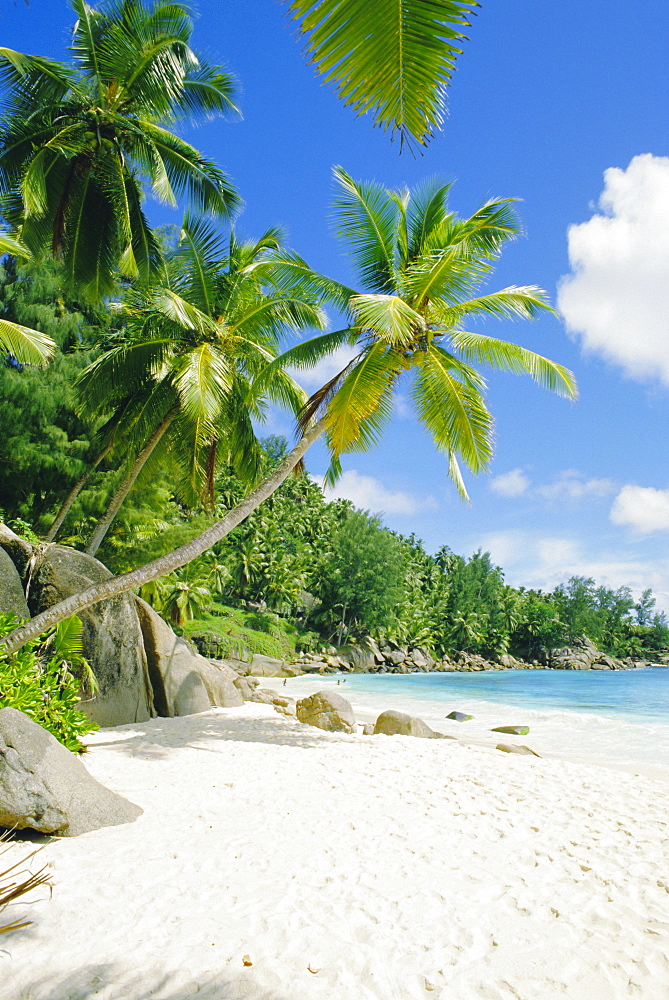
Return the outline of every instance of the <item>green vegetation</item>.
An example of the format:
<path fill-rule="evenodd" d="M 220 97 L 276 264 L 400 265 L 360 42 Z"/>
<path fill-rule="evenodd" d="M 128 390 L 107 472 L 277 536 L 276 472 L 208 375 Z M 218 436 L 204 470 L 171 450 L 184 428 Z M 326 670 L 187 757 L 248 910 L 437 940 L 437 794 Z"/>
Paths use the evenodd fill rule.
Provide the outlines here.
<path fill-rule="evenodd" d="M 81 697 L 81 691 L 93 693 L 95 682 L 89 666 L 82 654 L 82 626 L 80 620 L 74 617 L 60 623 L 56 628 L 36 641 L 24 645 L 14 654 L 7 654 L 0 650 L 0 708 L 11 707 L 23 712 L 52 734 L 72 752 L 81 753 L 86 750 L 81 738 L 96 727 L 78 707 Z M 12 615 L 0 615 L 0 635 L 8 634 L 15 626 L 16 622 Z"/>
<path fill-rule="evenodd" d="M 289 661 L 293 660 L 299 650 L 303 648 L 305 638 L 289 620 L 269 611 L 260 611 L 216 604 L 210 613 L 205 613 L 199 618 L 186 622 L 181 630 L 185 636 L 193 642 L 204 655 L 216 658 L 232 657 L 246 659 L 255 653 Z"/>

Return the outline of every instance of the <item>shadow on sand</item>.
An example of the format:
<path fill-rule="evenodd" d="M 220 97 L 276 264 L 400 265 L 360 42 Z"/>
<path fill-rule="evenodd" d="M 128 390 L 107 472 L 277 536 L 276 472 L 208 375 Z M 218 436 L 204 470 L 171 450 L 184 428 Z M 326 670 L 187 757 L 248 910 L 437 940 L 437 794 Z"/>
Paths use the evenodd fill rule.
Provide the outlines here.
<path fill-rule="evenodd" d="M 294 720 L 277 714 L 273 717 L 263 718 L 236 717 L 226 711 L 226 715 L 209 713 L 175 718 L 159 718 L 110 730 L 101 730 L 89 748 L 94 752 L 97 747 L 105 747 L 135 756 L 160 758 L 168 756 L 170 751 L 187 748 L 216 752 L 216 745 L 222 742 L 253 743 L 262 743 L 275 746 L 287 746 L 305 749 L 322 748 L 325 734 L 308 726 L 298 723 Z M 348 738 L 341 734 L 327 734 L 331 737 Z M 116 734 L 111 739 L 104 739 L 108 733 Z"/>
<path fill-rule="evenodd" d="M 185 982 L 175 974 L 146 971 L 130 973 L 115 965 L 85 965 L 58 982 L 46 979 L 33 981 L 12 994 L 11 1000 L 150 1000 L 187 1000 L 192 997 L 202 1000 L 290 1000 L 289 994 L 283 991 L 267 990 L 257 984 L 252 968 L 241 972 L 203 973 L 196 980 Z M 9 996 L 0 984 L 0 1000 L 10 1000 Z"/>

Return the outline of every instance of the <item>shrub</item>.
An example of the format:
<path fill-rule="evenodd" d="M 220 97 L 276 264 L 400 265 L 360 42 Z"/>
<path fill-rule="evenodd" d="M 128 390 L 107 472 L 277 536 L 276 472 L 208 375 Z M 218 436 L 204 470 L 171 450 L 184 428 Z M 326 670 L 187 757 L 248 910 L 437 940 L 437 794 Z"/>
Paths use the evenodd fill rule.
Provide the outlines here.
<path fill-rule="evenodd" d="M 96 689 L 91 669 L 81 652 L 81 622 L 74 615 L 38 639 L 27 643 L 13 654 L 0 653 L 0 708 L 11 707 L 23 712 L 53 735 L 72 752 L 81 753 L 86 750 L 81 738 L 96 727 L 78 707 L 82 686 L 90 692 Z M 17 622 L 13 615 L 0 615 L 0 635 L 5 635 L 16 627 Z"/>

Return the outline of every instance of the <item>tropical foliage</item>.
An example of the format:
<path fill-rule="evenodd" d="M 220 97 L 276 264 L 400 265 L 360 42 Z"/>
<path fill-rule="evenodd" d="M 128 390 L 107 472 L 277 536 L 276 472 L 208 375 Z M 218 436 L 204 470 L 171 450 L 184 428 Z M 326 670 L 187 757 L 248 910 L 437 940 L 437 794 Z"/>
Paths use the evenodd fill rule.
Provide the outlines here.
<path fill-rule="evenodd" d="M 135 292 L 129 296 L 123 313 L 126 325 L 76 382 L 80 412 L 89 419 L 106 418 L 108 432 L 131 458 L 129 471 L 92 536 L 87 552 L 94 554 L 138 474 L 157 447 L 173 456 L 183 469 L 182 486 L 192 496 L 207 496 L 213 505 L 213 474 L 218 461 L 230 463 L 243 483 L 252 484 L 257 479 L 259 456 L 252 420 L 262 420 L 270 403 L 285 405 L 296 414 L 305 402 L 305 393 L 280 365 L 273 369 L 271 378 L 258 379 L 277 354 L 281 336 L 323 326 L 323 315 L 314 297 L 284 293 L 273 283 L 272 258 L 281 249 L 281 233 L 269 229 L 258 241 L 239 242 L 233 232 L 226 238 L 205 220 L 185 219 L 178 242 L 165 257 L 161 282 L 145 293 Z"/>
<path fill-rule="evenodd" d="M 232 78 L 196 55 L 189 44 L 193 27 L 188 4 L 156 0 L 148 7 L 140 0 L 113 0 L 94 8 L 83 0 L 70 0 L 77 19 L 71 41 L 71 66 L 0 47 L 0 72 L 5 91 L 0 141 L 0 189 L 2 212 L 13 233 L 33 255 L 47 250 L 63 259 L 66 285 L 95 302 L 115 291 L 118 273 L 146 283 L 159 267 L 159 246 L 144 214 L 142 177 L 154 197 L 171 206 L 184 196 L 196 211 L 228 218 L 240 201 L 225 173 L 170 129 L 177 119 L 235 113 Z"/>
<path fill-rule="evenodd" d="M 425 145 L 433 133 L 442 124 L 445 107 L 445 90 L 450 81 L 469 20 L 479 4 L 476 0 L 405 0 L 392 4 L 378 0 L 291 0 L 289 9 L 306 41 L 305 50 L 310 61 L 326 82 L 333 84 L 344 103 L 358 113 L 372 112 L 375 125 L 398 134 L 402 143 Z"/>
<path fill-rule="evenodd" d="M 86 750 L 81 738 L 96 727 L 79 708 L 82 686 L 92 694 L 94 687 L 93 675 L 82 653 L 82 626 L 80 620 L 74 617 L 63 621 L 49 633 L 24 646 L 14 654 L 7 654 L 0 649 L 0 708 L 11 707 L 23 712 L 48 731 L 73 752 L 81 753 Z M 0 615 L 0 636 L 12 631 L 16 623 L 13 615 Z"/>

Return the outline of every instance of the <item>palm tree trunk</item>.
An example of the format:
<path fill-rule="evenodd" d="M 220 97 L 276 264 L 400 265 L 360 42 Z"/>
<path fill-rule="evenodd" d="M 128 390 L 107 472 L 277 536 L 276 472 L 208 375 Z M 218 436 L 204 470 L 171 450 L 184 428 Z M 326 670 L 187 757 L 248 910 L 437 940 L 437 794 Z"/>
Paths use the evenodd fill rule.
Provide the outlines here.
<path fill-rule="evenodd" d="M 84 473 L 73 487 L 61 506 L 56 517 L 44 539 L 47 544 L 53 542 L 69 511 L 74 501 L 83 488 L 88 478 L 110 451 L 113 445 L 111 440 L 98 455 L 95 460 Z"/>
<path fill-rule="evenodd" d="M 176 411 L 172 410 L 158 426 L 149 440 L 139 454 L 130 471 L 110 503 L 104 515 L 98 523 L 91 537 L 86 553 L 91 556 L 95 555 L 107 532 L 142 469 L 174 418 Z"/>
<path fill-rule="evenodd" d="M 46 610 L 0 639 L 0 651 L 11 653 L 17 650 L 26 642 L 38 636 L 48 628 L 96 603 L 138 587 L 187 564 L 224 538 L 261 504 L 278 489 L 326 427 L 327 421 L 325 417 L 311 427 L 274 472 L 270 475 L 254 490 L 215 524 L 190 542 L 155 560 L 137 569 L 92 586 L 81 593 L 72 596 Z"/>

